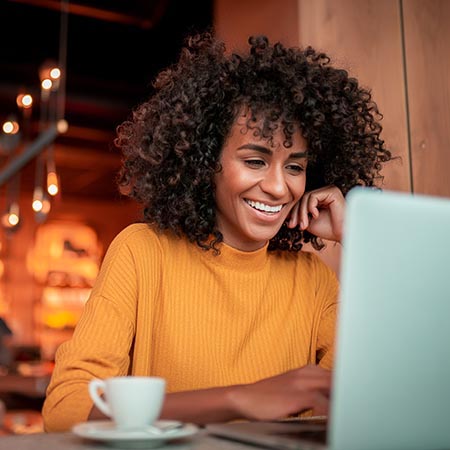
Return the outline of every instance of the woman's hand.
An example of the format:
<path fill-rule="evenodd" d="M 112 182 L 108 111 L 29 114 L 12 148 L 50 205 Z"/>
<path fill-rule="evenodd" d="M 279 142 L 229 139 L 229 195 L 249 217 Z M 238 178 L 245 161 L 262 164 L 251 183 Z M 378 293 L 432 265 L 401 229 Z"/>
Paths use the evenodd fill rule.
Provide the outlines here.
<path fill-rule="evenodd" d="M 228 421 L 238 419 L 261 420 L 273 420 L 285 418 L 289 415 L 312 409 L 315 415 L 326 415 L 328 411 L 331 381 L 331 372 L 315 365 L 308 365 L 254 383 L 211 388 L 199 390 L 168 393 L 165 397 L 161 418 L 203 424 Z"/>
<path fill-rule="evenodd" d="M 331 372 L 318 366 L 309 365 L 251 384 L 234 386 L 229 394 L 229 398 L 238 417 L 254 420 L 273 420 L 283 418 L 312 408 L 315 415 L 326 415 L 328 411 L 331 381 Z"/>
<path fill-rule="evenodd" d="M 306 230 L 318 237 L 332 241 L 341 242 L 342 238 L 345 206 L 345 200 L 341 191 L 336 186 L 328 186 L 305 193 L 299 202 L 292 210 L 288 223 L 288 227 L 293 228 L 299 224 L 301 230 Z"/>

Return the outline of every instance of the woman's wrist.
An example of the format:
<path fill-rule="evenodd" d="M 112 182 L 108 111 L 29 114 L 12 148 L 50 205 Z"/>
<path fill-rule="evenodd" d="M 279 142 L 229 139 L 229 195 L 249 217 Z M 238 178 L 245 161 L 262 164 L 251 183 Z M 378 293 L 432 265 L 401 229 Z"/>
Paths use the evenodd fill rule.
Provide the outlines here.
<path fill-rule="evenodd" d="M 242 411 L 242 404 L 243 390 L 245 389 L 245 385 L 232 385 L 234 386 L 229 386 L 225 388 L 224 393 L 224 403 L 229 411 L 233 415 L 235 419 L 246 418 Z"/>
<path fill-rule="evenodd" d="M 167 394 L 165 399 L 161 416 L 162 419 L 171 419 L 202 424 L 220 422 L 224 422 L 236 419 L 240 417 L 237 400 L 238 396 L 238 386 L 229 386 L 192 391 L 187 391 Z"/>

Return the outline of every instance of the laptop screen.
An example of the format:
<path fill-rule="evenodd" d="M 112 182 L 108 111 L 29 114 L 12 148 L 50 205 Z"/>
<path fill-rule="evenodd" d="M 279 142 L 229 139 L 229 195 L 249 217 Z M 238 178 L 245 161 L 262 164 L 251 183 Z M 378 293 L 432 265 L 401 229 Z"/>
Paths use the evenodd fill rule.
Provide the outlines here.
<path fill-rule="evenodd" d="M 419 449 L 450 448 L 450 204 L 450 200 L 399 193 L 382 192 L 359 188 L 349 193 L 346 212 L 341 279 L 341 296 L 330 424 L 330 443 L 333 449 L 344 448 L 348 450 Z"/>

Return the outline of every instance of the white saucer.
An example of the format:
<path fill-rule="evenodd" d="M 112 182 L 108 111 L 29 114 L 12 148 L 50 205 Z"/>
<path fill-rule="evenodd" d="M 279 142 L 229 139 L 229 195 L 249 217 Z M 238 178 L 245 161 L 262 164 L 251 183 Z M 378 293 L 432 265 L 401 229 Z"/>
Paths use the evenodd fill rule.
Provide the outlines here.
<path fill-rule="evenodd" d="M 151 448 L 160 446 L 167 441 L 191 436 L 198 432 L 198 427 L 192 424 L 185 424 L 181 428 L 167 432 L 167 434 L 157 435 L 152 434 L 144 430 L 120 430 L 116 428 L 114 422 L 109 421 L 91 421 L 78 424 L 73 427 L 72 431 L 75 435 L 92 440 L 101 441 L 115 447 L 128 448 Z M 161 420 L 156 422 L 155 425 L 164 426 L 178 422 L 174 421 Z"/>

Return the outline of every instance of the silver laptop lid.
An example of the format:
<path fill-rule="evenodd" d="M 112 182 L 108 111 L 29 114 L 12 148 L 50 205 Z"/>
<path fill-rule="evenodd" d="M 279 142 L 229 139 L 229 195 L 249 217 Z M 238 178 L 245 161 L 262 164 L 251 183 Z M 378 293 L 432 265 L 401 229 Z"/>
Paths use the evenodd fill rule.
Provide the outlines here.
<path fill-rule="evenodd" d="M 450 448 L 450 200 L 390 192 L 381 192 L 358 188 L 348 194 L 341 281 L 341 300 L 329 439 L 329 445 L 334 450 L 435 449 Z"/>

